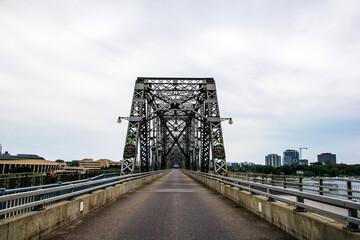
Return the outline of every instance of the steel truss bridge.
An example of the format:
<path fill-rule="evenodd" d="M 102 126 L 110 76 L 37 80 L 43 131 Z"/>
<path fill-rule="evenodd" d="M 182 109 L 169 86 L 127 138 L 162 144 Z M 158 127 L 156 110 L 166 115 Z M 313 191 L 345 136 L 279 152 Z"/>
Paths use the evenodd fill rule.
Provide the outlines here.
<path fill-rule="evenodd" d="M 203 172 L 208 172 L 211 164 L 216 174 L 227 175 L 227 169 L 221 123 L 224 119 L 232 123 L 231 118 L 220 118 L 219 106 L 214 78 L 162 78 L 140 77 L 136 80 L 132 102 L 130 117 L 119 117 L 118 122 L 122 119 L 128 120 L 128 124 L 121 170 L 122 175 L 133 173 L 135 169 L 135 165 L 138 159 L 141 172 L 170 168 L 177 164 L 180 168 L 194 170 L 199 169 Z"/>

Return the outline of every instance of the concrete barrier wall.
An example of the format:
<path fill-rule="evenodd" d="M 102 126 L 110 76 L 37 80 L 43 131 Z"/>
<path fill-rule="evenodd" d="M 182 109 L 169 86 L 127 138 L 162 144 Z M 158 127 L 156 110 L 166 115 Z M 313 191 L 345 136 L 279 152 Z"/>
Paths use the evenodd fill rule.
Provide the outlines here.
<path fill-rule="evenodd" d="M 159 174 L 146 177 L 136 180 L 120 184 L 101 190 L 96 191 L 91 194 L 86 194 L 78 197 L 71 201 L 65 201 L 45 207 L 45 210 L 39 211 L 34 211 L 18 215 L 4 220 L 0 220 L 0 240 L 22 240 L 20 239 L 28 240 L 39 239 L 43 236 L 66 224 L 67 224 L 81 217 L 92 210 L 124 194 L 140 187 L 162 176 L 169 172 L 164 172 Z"/>
<path fill-rule="evenodd" d="M 200 182 L 201 182 L 249 210 L 276 226 L 282 229 L 291 235 L 298 239 L 310 239 L 319 240 L 317 239 L 332 240 L 344 239 L 351 240 L 360 240 L 360 233 L 355 233 L 344 229 L 346 224 L 318 215 L 313 214 L 309 212 L 293 212 L 294 207 L 278 202 L 270 202 L 266 197 L 258 195 L 254 195 L 246 191 L 243 191 L 237 188 L 203 177 L 190 173 L 184 172 Z"/>

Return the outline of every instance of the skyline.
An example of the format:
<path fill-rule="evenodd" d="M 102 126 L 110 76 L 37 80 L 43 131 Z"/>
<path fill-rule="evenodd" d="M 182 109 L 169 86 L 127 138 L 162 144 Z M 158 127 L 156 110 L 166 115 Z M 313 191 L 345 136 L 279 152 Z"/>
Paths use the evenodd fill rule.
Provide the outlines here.
<path fill-rule="evenodd" d="M 120 1 L 91 1 L 61 2 L 40 1 L 0 1 L 0 124 L 0 145 L 12 154 L 29 153 L 37 154 L 49 160 L 77 160 L 85 158 L 118 160 L 122 159 L 127 123 L 117 124 L 117 116 L 128 116 L 136 77 L 213 77 L 216 81 L 221 117 L 232 117 L 234 122 L 231 126 L 224 121 L 222 125 L 227 161 L 264 163 L 264 156 L 270 153 L 282 154 L 288 148 L 297 150 L 301 146 L 309 148 L 302 152 L 302 157 L 315 163 L 318 154 L 329 152 L 336 154 L 338 163 L 355 164 L 360 162 L 360 83 L 359 79 L 360 53 L 360 1 L 349 1 L 345 4 L 340 1 L 230 1 L 226 2 L 206 1 Z"/>
<path fill-rule="evenodd" d="M 43 157 L 33 153 L 32 154 L 24 153 L 19 153 L 13 154 L 7 151 L 1 151 L 2 149 L 1 143 L 0 145 L 0 154 L 8 154 L 12 156 L 21 155 L 31 155 L 41 157 Z M 282 155 L 275 153 L 269 153 L 269 154 L 265 156 L 265 158 L 270 155 L 274 155 L 282 157 L 281 161 L 281 165 L 284 165 L 283 160 L 283 155 Z M 70 160 L 58 159 L 55 160 L 60 160 L 68 162 L 73 161 L 79 161 L 87 159 L 88 158 L 83 158 L 85 159 L 74 159 Z M 245 162 L 254 163 L 250 161 L 234 162 L 227 161 L 227 163 L 247 163 Z M 300 152 L 295 149 L 287 149 L 286 151 L 290 150 L 294 150 L 298 152 Z M 320 153 L 322 154 L 318 154 L 317 157 L 320 155 L 326 154 L 330 154 L 328 153 Z M 298 159 L 301 160 L 307 160 L 308 162 L 308 159 Z M 315 159 L 317 160 L 313 162 L 318 162 L 318 159 Z M 342 163 L 338 163 L 336 164 L 340 164 Z M 102 159 L 97 159 L 99 160 L 101 160 Z M 95 160 L 97 160 L 96 159 L 92 159 Z M 334 153 L 329 153 L 332 154 Z M 259 164 L 262 165 L 264 164 Z M 47 158 L 46 160 L 48 160 Z"/>

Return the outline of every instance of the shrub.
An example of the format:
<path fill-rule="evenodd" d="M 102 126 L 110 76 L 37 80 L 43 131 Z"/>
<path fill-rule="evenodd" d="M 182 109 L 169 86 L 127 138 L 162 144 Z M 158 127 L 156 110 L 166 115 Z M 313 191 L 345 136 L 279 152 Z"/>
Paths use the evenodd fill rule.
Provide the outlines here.
<path fill-rule="evenodd" d="M 22 173 L 29 172 L 33 172 L 33 170 L 28 166 L 17 166 L 19 167 L 12 168 L 8 171 L 11 173 Z"/>

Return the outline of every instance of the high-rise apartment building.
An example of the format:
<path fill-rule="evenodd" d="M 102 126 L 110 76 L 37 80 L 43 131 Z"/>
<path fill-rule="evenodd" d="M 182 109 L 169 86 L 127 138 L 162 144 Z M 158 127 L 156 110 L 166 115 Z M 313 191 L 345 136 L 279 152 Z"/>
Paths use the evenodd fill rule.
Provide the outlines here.
<path fill-rule="evenodd" d="M 327 164 L 336 165 L 336 154 L 327 153 L 323 153 L 317 156 L 318 158 L 318 162 L 322 162 L 323 164 Z"/>
<path fill-rule="evenodd" d="M 289 150 L 284 151 L 283 154 L 283 165 L 299 165 L 299 152 L 295 150 L 287 149 Z"/>
<path fill-rule="evenodd" d="M 280 156 L 276 154 L 267 154 L 269 155 L 265 156 L 265 165 L 268 165 L 272 166 L 276 168 L 276 167 L 280 167 L 281 165 L 281 156 Z"/>

